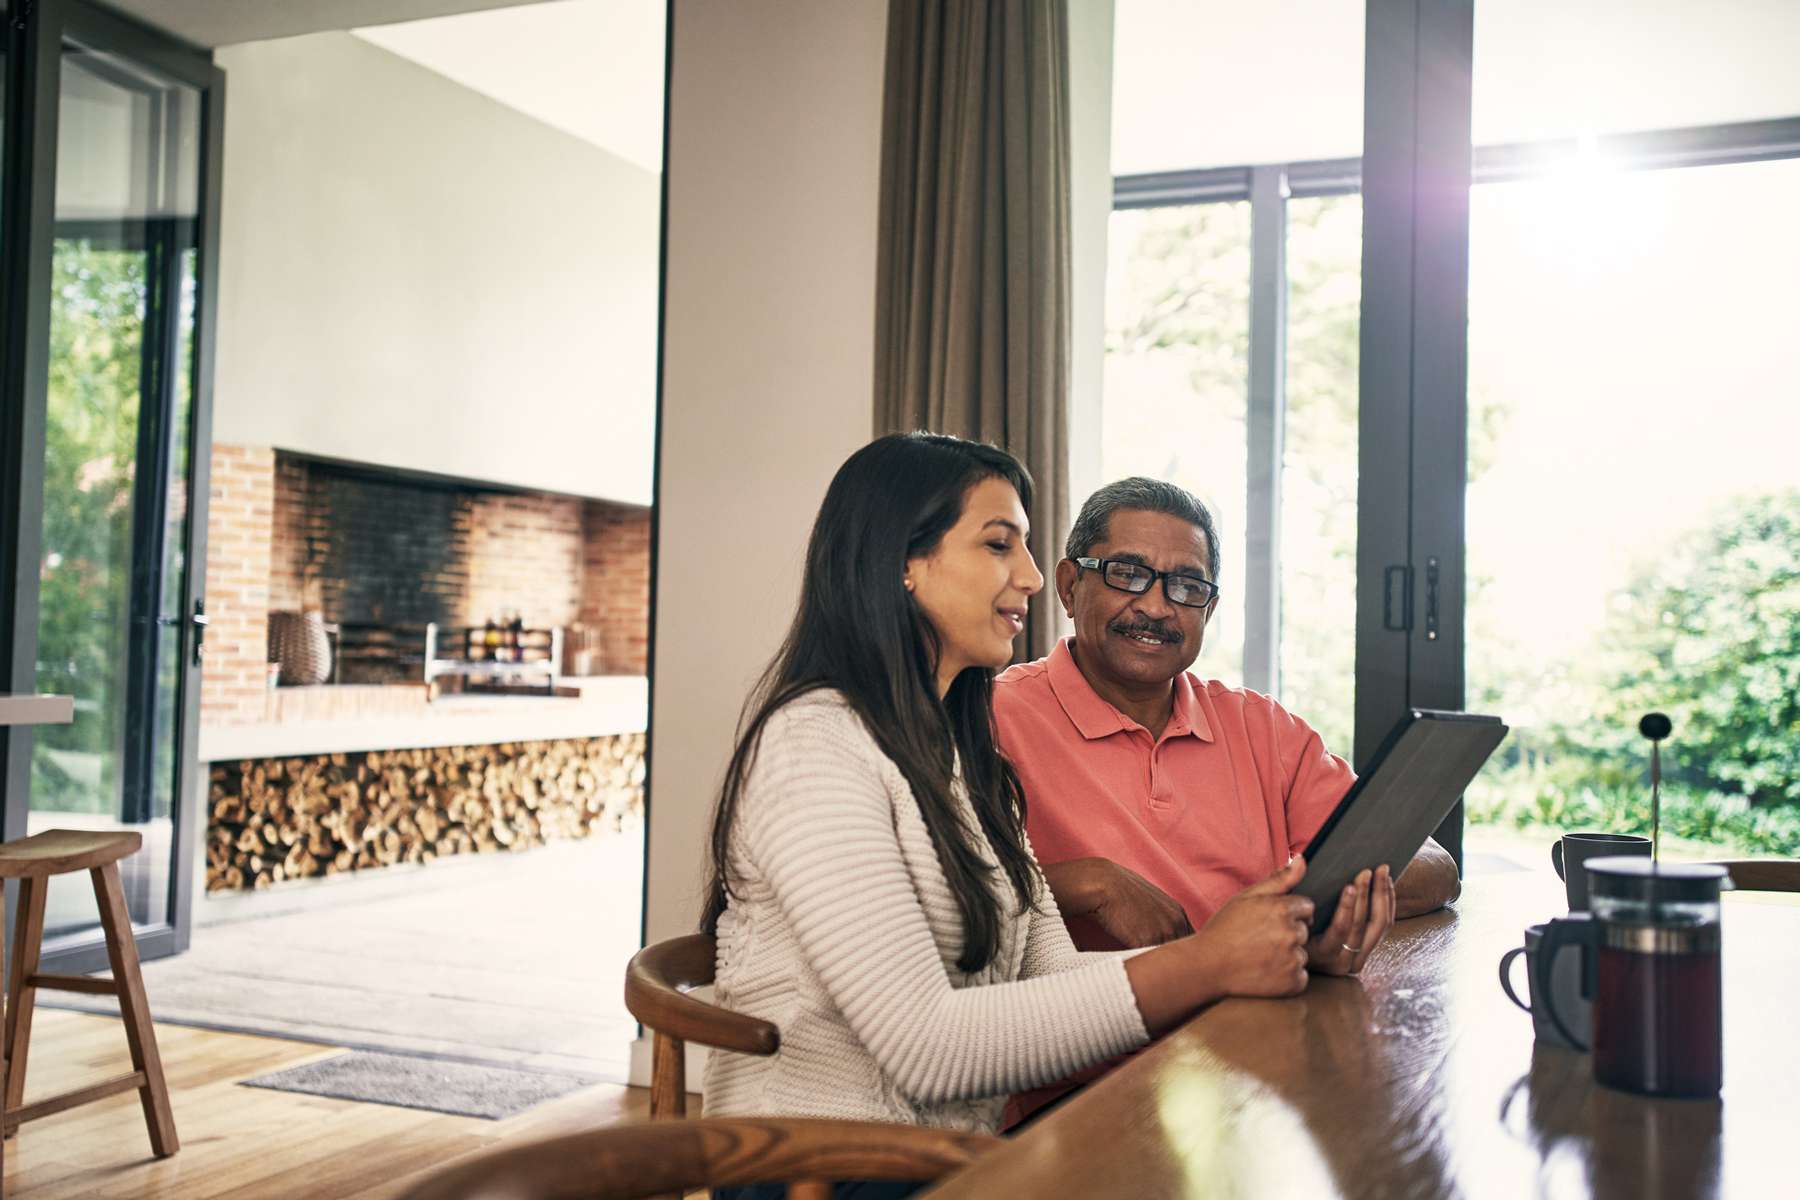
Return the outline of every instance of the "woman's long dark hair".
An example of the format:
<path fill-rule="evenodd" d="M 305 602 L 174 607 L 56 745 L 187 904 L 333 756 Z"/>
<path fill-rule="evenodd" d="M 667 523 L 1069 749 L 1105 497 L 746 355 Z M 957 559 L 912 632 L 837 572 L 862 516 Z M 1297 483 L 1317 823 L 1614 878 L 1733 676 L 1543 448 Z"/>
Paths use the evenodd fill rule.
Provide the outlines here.
<path fill-rule="evenodd" d="M 989 965 L 998 949 L 1001 909 L 992 879 L 1002 871 L 1024 907 L 1036 901 L 1035 867 L 1024 845 L 1025 802 L 1017 775 L 995 746 L 992 717 L 992 675 L 986 667 L 961 671 L 941 701 L 937 689 L 938 636 L 903 584 L 905 563 L 933 551 L 962 514 L 967 493 L 975 484 L 997 476 L 1013 485 L 1028 510 L 1032 481 L 1021 463 L 997 448 L 944 435 L 916 433 L 881 437 L 852 455 L 834 476 L 811 533 L 798 611 L 780 649 L 749 698 L 715 812 L 711 841 L 711 880 L 702 929 L 714 934 L 731 892 L 729 836 L 762 728 L 777 709 L 813 689 L 838 690 L 910 784 L 963 920 L 965 943 L 957 966 L 968 973 Z M 964 785 L 997 864 L 985 860 L 953 805 L 954 749 L 960 760 Z"/>

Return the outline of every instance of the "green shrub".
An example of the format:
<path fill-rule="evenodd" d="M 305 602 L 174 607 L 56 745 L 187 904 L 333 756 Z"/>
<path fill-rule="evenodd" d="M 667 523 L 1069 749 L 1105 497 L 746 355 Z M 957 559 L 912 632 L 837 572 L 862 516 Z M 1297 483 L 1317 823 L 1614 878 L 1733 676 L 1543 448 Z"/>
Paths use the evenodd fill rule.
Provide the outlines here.
<path fill-rule="evenodd" d="M 1587 776 L 1617 785 L 1641 775 L 1644 745 L 1635 728 L 1644 711 L 1665 710 L 1675 729 L 1664 750 L 1666 777 L 1701 790 L 1744 795 L 1761 804 L 1800 804 L 1800 490 L 1743 497 L 1714 515 L 1704 528 L 1678 538 L 1639 571 L 1615 600 L 1612 618 L 1595 651 L 1598 676 L 1607 683 L 1591 716 L 1560 729 L 1558 756 L 1581 758 Z"/>
<path fill-rule="evenodd" d="M 1555 832 L 1584 829 L 1649 835 L 1652 818 L 1648 786 L 1565 786 L 1545 776 L 1549 773 L 1502 772 L 1472 792 L 1464 812 L 1471 825 L 1506 825 L 1520 830 L 1539 829 Z M 1749 854 L 1800 857 L 1800 806 L 1753 806 L 1744 796 L 1713 792 L 1675 783 L 1662 789 L 1662 826 L 1663 836 Z"/>

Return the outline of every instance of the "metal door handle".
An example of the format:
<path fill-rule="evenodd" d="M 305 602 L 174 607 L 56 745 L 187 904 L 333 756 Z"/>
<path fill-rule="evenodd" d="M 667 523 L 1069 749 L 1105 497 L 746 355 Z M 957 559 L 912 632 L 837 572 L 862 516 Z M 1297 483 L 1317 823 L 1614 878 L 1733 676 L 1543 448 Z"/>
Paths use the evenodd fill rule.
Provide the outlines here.
<path fill-rule="evenodd" d="M 1413 624 L 1412 568 L 1405 564 L 1389 565 L 1384 572 L 1383 617 L 1383 628 L 1389 631 L 1402 632 L 1409 630 Z M 1395 602 L 1396 580 L 1399 581 L 1399 604 Z M 1397 606 L 1401 614 L 1398 624 L 1394 618 L 1394 612 Z"/>
<path fill-rule="evenodd" d="M 1439 559 L 1434 556 L 1429 556 L 1426 565 L 1426 596 L 1425 635 L 1427 640 L 1434 641 L 1439 638 Z"/>
<path fill-rule="evenodd" d="M 203 597 L 194 601 L 194 613 L 190 619 L 194 629 L 193 661 L 196 666 L 200 665 L 203 657 L 205 633 L 210 620 L 205 613 L 205 603 Z"/>

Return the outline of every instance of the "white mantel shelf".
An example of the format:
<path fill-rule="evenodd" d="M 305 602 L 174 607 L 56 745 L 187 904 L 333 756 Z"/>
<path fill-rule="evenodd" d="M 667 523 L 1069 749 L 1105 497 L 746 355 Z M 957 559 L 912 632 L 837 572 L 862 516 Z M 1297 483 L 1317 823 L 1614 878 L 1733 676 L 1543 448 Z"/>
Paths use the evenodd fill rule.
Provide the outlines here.
<path fill-rule="evenodd" d="M 0 694 L 0 726 L 18 726 L 72 723 L 73 718 L 73 697 L 65 695 L 43 694 Z"/>
<path fill-rule="evenodd" d="M 637 675 L 584 679 L 582 697 L 456 696 L 439 698 L 416 715 L 372 716 L 341 720 L 312 720 L 201 727 L 198 758 L 205 763 L 321 754 L 581 738 L 643 732 L 647 724 L 647 680 Z"/>

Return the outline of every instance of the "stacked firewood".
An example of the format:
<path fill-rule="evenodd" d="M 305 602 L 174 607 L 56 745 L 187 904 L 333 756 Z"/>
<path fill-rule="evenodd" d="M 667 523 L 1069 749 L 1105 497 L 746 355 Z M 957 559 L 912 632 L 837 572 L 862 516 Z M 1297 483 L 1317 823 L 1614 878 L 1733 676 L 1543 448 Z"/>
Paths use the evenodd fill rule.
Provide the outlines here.
<path fill-rule="evenodd" d="M 297 757 L 214 764 L 210 774 L 206 890 L 264 888 L 283 881 L 403 863 L 426 863 L 444 855 L 528 848 L 552 840 L 578 838 L 641 817 L 645 743 L 641 733 L 596 738 Z"/>

